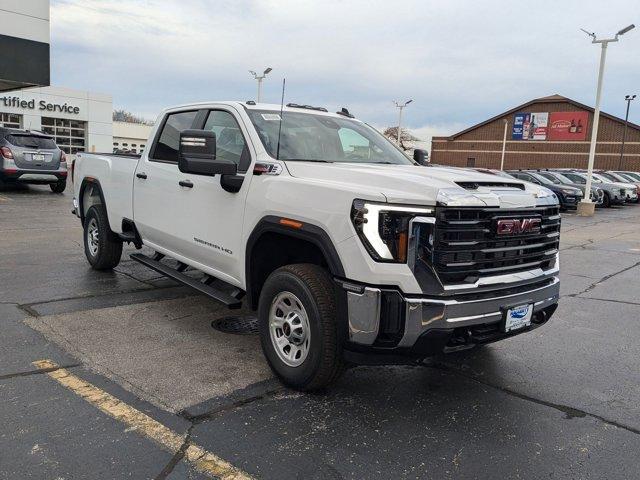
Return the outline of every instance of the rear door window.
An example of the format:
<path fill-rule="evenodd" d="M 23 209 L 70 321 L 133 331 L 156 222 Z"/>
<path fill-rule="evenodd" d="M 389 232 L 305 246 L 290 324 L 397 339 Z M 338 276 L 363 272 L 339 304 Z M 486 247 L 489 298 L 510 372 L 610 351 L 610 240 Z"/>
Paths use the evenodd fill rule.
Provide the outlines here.
<path fill-rule="evenodd" d="M 178 151 L 181 132 L 191 128 L 197 115 L 197 111 L 189 111 L 172 113 L 167 116 L 152 154 L 152 159 L 167 162 L 178 162 Z"/>
<path fill-rule="evenodd" d="M 24 148 L 47 149 L 57 149 L 57 145 L 52 138 L 32 135 L 20 135 L 12 134 L 5 137 L 7 141 L 11 144 L 15 146 Z"/>

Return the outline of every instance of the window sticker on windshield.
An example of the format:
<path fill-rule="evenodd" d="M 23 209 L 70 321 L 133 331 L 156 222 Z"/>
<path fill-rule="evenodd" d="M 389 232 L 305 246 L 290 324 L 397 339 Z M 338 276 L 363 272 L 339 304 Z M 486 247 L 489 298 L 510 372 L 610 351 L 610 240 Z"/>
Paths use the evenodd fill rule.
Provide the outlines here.
<path fill-rule="evenodd" d="M 272 113 L 269 113 L 265 114 L 261 114 L 261 115 L 264 120 L 271 121 L 280 121 L 281 119 L 280 115 L 278 114 Z"/>

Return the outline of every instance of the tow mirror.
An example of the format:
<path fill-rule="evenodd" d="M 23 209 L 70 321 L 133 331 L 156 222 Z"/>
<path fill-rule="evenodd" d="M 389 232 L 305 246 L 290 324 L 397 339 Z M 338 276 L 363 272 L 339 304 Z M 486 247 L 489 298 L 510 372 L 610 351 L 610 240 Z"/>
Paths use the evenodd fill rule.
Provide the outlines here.
<path fill-rule="evenodd" d="M 420 165 L 426 166 L 429 164 L 427 151 L 423 149 L 415 149 L 413 155 L 414 160 Z"/>
<path fill-rule="evenodd" d="M 216 159 L 216 136 L 213 131 L 201 130 L 185 130 L 180 133 L 180 139 L 178 157 L 178 167 L 181 172 L 188 173 L 211 176 L 218 174 L 223 175 L 235 175 L 237 172 L 237 165 L 233 162 L 229 160 Z"/>

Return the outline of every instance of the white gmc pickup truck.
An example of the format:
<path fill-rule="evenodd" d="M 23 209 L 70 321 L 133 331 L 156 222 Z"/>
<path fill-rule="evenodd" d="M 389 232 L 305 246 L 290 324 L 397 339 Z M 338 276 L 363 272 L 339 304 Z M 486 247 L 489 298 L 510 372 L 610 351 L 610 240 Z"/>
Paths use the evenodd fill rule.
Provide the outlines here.
<path fill-rule="evenodd" d="M 454 168 L 425 166 L 423 151 L 417 150 L 413 161 L 370 126 L 354 118 L 345 108 L 336 113 L 306 105 L 270 105 L 251 102 L 198 103 L 167 109 L 161 113 L 142 156 L 80 153 L 74 165 L 74 210 L 84 226 L 85 255 L 94 269 L 112 269 L 120 260 L 123 242 L 154 250 L 153 258 L 136 252 L 130 257 L 235 309 L 245 302 L 258 313 L 263 353 L 274 372 L 286 385 L 303 390 L 319 389 L 335 381 L 346 365 L 362 363 L 397 363 L 485 344 L 537 328 L 548 321 L 558 305 L 560 216 L 557 198 L 547 189 L 521 181 Z"/>

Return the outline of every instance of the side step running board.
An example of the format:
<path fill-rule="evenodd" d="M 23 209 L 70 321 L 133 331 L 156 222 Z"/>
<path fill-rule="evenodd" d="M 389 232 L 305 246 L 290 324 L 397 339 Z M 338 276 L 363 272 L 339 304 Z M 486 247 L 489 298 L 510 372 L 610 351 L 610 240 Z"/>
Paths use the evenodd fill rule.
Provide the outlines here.
<path fill-rule="evenodd" d="M 193 288 L 210 297 L 224 304 L 231 309 L 240 309 L 242 302 L 238 299 L 231 295 L 209 285 L 211 277 L 206 277 L 205 283 L 182 273 L 184 269 L 179 262 L 179 270 L 175 269 L 155 259 L 142 254 L 135 253 L 130 255 L 130 258 L 164 275 Z"/>

